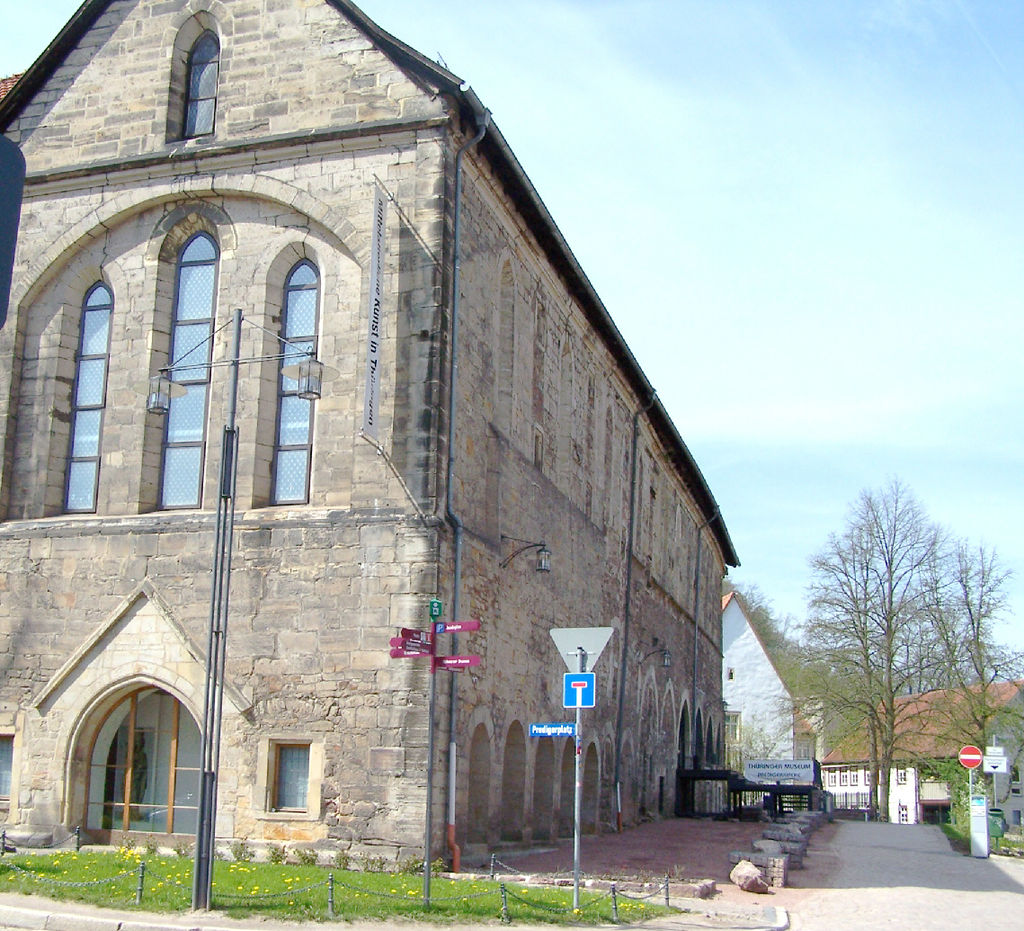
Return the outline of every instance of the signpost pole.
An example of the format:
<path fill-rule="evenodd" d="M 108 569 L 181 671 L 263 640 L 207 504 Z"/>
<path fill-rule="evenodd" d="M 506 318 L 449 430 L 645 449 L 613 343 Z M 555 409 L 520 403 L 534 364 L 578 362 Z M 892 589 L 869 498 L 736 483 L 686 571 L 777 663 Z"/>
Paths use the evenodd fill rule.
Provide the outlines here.
<path fill-rule="evenodd" d="M 436 670 L 433 654 L 431 660 L 428 711 L 427 771 L 423 882 L 423 901 L 425 909 L 430 907 L 431 859 L 432 854 L 431 845 L 433 776 L 434 764 L 434 723 L 436 699 Z"/>
<path fill-rule="evenodd" d="M 573 910 L 579 909 L 580 859 L 581 837 L 582 781 L 581 751 L 582 747 L 581 734 L 581 722 L 582 698 L 580 690 L 576 690 L 577 698 L 576 712 L 575 763 L 574 779 L 575 783 L 574 802 L 574 863 Z M 583 647 L 578 647 L 578 671 L 584 674 L 587 670 L 587 654 Z"/>

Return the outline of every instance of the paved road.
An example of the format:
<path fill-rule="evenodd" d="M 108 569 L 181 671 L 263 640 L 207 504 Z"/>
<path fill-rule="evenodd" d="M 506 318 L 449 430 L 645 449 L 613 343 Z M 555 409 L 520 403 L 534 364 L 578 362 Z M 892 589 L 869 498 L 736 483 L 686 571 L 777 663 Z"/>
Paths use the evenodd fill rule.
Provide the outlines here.
<path fill-rule="evenodd" d="M 898 929 L 909 931 L 977 931 L 981 929 L 1024 930 L 1024 861 L 998 857 L 978 859 L 953 853 L 938 827 L 849 822 L 841 825 L 834 844 L 839 863 L 827 882 L 830 888 L 808 894 L 789 911 L 793 931 L 818 931 Z"/>

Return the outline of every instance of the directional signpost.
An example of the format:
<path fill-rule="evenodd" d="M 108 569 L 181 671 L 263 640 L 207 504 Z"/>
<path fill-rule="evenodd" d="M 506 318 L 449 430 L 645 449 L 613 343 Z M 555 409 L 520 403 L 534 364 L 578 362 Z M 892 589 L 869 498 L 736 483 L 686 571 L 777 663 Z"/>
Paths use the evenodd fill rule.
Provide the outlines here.
<path fill-rule="evenodd" d="M 434 639 L 431 631 L 403 628 L 399 637 L 393 637 L 390 641 L 391 649 L 390 654 L 392 658 L 406 658 L 432 655 L 434 651 Z"/>
<path fill-rule="evenodd" d="M 614 628 L 608 627 L 592 628 L 555 628 L 550 630 L 551 637 L 570 672 L 563 676 L 563 707 L 576 709 L 575 732 L 574 854 L 574 883 L 573 904 L 574 910 L 579 907 L 582 778 L 581 759 L 581 708 L 596 707 L 596 681 L 594 672 L 588 672 L 588 664 L 593 667 L 611 636 Z"/>
<path fill-rule="evenodd" d="M 431 803 L 433 792 L 434 725 L 436 696 L 436 673 L 440 668 L 455 671 L 480 666 L 481 659 L 479 655 L 458 655 L 436 656 L 436 639 L 439 634 L 477 631 L 482 623 L 477 619 L 446 622 L 439 620 L 443 613 L 443 603 L 437 599 L 430 599 L 429 606 L 430 625 L 428 630 L 401 628 L 399 636 L 390 638 L 390 657 L 395 658 L 431 657 L 431 672 L 428 709 L 428 745 L 427 802 L 424 850 L 424 905 L 429 906 L 430 898 L 431 828 Z"/>

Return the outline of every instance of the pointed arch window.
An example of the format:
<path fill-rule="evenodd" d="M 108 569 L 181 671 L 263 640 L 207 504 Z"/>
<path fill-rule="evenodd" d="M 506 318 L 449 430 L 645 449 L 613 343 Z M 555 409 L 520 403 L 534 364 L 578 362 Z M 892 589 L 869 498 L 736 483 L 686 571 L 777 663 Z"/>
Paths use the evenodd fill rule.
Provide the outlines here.
<path fill-rule="evenodd" d="M 90 758 L 87 827 L 99 830 L 189 834 L 196 831 L 200 754 L 199 728 L 187 710 L 170 694 L 153 688 L 132 693 L 113 709 L 99 728 Z"/>
<path fill-rule="evenodd" d="M 160 505 L 164 508 L 198 507 L 201 502 L 201 483 L 206 435 L 207 403 L 210 374 L 210 359 L 217 271 L 218 249 L 212 237 L 200 232 L 189 240 L 179 254 L 176 272 L 176 289 L 171 337 L 170 378 L 186 389 L 183 394 L 171 398 L 165 424 L 162 461 Z"/>
<path fill-rule="evenodd" d="M 97 283 L 90 288 L 83 302 L 76 359 L 76 370 L 71 409 L 71 429 L 65 491 L 65 511 L 70 512 L 94 512 L 96 507 L 100 460 L 102 423 L 105 405 L 110 339 L 110 322 L 113 309 L 113 295 L 103 283 Z"/>
<path fill-rule="evenodd" d="M 275 441 L 273 499 L 275 504 L 304 503 L 308 501 L 313 427 L 313 402 L 299 396 L 299 382 L 279 372 L 277 432 Z M 319 308 L 319 274 L 315 265 L 305 259 L 294 267 L 286 280 L 283 303 L 282 337 L 288 341 L 282 366 L 296 363 L 298 353 L 305 352 L 316 355 Z"/>
<path fill-rule="evenodd" d="M 192 138 L 213 133 L 215 125 L 217 88 L 219 76 L 220 43 L 216 35 L 208 30 L 197 39 L 190 52 L 188 62 L 185 113 L 185 138 Z"/>

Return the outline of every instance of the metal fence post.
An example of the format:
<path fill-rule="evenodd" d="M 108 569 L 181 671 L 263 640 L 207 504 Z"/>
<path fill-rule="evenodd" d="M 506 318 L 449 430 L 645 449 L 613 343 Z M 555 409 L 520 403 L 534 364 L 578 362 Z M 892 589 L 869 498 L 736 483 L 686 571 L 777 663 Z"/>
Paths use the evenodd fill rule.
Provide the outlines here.
<path fill-rule="evenodd" d="M 502 924 L 510 924 L 510 919 L 508 910 L 507 893 L 505 883 L 500 883 L 500 891 L 502 903 Z"/>
<path fill-rule="evenodd" d="M 669 899 L 669 876 L 670 875 L 666 874 L 664 884 L 664 890 L 665 906 L 669 907 L 670 904 Z"/>
<path fill-rule="evenodd" d="M 494 880 L 495 876 L 495 872 L 496 854 L 492 853 L 490 860 L 490 879 Z"/>
<path fill-rule="evenodd" d="M 143 896 L 145 871 L 145 863 L 143 860 L 138 867 L 138 879 L 136 893 L 136 905 L 141 905 Z"/>
<path fill-rule="evenodd" d="M 617 901 L 617 895 L 616 884 L 612 882 L 610 891 L 612 903 L 612 909 L 613 921 L 617 924 L 619 920 Z"/>
<path fill-rule="evenodd" d="M 81 830 L 80 826 L 76 826 L 75 831 L 75 846 L 76 852 L 80 852 L 81 846 Z"/>
<path fill-rule="evenodd" d="M 334 876 L 331 872 L 328 877 L 328 918 L 332 920 L 335 916 L 334 909 Z"/>

